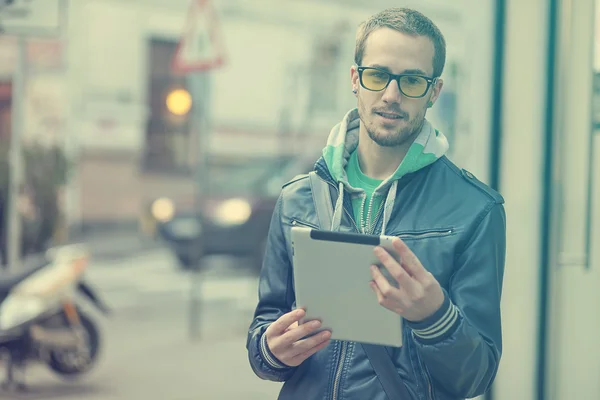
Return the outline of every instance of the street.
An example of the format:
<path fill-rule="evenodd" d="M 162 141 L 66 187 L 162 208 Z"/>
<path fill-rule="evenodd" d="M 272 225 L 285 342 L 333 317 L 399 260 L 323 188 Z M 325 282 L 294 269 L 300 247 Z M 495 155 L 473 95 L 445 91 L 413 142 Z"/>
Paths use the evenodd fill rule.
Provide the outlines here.
<path fill-rule="evenodd" d="M 84 308 L 100 322 L 103 335 L 103 354 L 95 370 L 81 381 L 67 382 L 54 375 L 43 365 L 32 366 L 27 373 L 28 392 L 24 394 L 1 393 L 1 398 L 24 400 L 59 399 L 114 400 L 118 399 L 139 400 L 235 399 L 276 399 L 280 387 L 279 383 L 262 381 L 251 371 L 245 347 L 246 332 L 257 297 L 257 278 L 238 265 L 239 261 L 222 258 L 211 259 L 205 272 L 201 273 L 200 307 L 194 315 L 198 316 L 200 336 L 192 341 L 190 325 L 191 274 L 180 270 L 166 250 L 155 249 L 117 260 L 97 260 L 92 262 L 87 273 L 89 281 L 115 312 L 108 319 L 89 307 Z"/>

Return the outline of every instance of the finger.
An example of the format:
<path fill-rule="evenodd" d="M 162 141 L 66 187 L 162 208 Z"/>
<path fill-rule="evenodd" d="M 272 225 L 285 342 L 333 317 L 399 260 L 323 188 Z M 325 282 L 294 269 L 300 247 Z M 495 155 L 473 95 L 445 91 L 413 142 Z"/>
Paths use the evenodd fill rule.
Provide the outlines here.
<path fill-rule="evenodd" d="M 425 278 L 428 272 L 423 266 L 420 261 L 416 256 L 410 249 L 402 240 L 398 238 L 394 238 L 392 243 L 394 248 L 398 253 L 400 257 L 401 261 L 401 266 L 412 276 L 418 281 L 420 281 Z"/>
<path fill-rule="evenodd" d="M 296 356 L 292 359 L 295 364 L 300 364 L 311 356 L 329 345 L 330 341 L 329 339 L 328 339 L 323 342 L 309 350 Z"/>
<path fill-rule="evenodd" d="M 282 341 L 288 344 L 292 344 L 309 335 L 319 328 L 321 326 L 321 322 L 318 320 L 313 320 L 300 325 L 293 329 L 291 329 L 282 335 Z"/>
<path fill-rule="evenodd" d="M 317 351 L 323 348 L 328 344 L 331 337 L 331 331 L 324 331 L 305 339 L 299 341 L 294 344 L 292 348 L 292 359 L 304 356 L 306 358 L 313 354 Z"/>
<path fill-rule="evenodd" d="M 378 267 L 373 265 L 371 268 L 371 273 L 373 281 L 382 294 L 384 298 L 399 299 L 400 295 L 400 290 L 390 284 L 388 280 L 381 272 Z"/>
<path fill-rule="evenodd" d="M 377 285 L 374 281 L 370 281 L 372 282 L 369 282 L 371 289 L 375 292 L 379 304 L 383 304 L 385 300 L 384 296 L 383 295 Z"/>
<path fill-rule="evenodd" d="M 272 332 L 278 335 L 280 335 L 286 331 L 293 323 L 298 321 L 305 316 L 305 310 L 301 309 L 297 309 L 280 316 L 276 321 L 272 323 L 270 327 Z"/>
<path fill-rule="evenodd" d="M 378 304 L 384 307 L 389 310 L 401 315 L 404 309 L 404 305 L 401 300 L 395 299 L 386 298 L 373 280 L 370 284 L 371 289 L 374 291 L 377 297 Z"/>
<path fill-rule="evenodd" d="M 390 274 L 399 284 L 401 288 L 409 290 L 413 290 L 415 283 L 407 271 L 390 255 L 386 249 L 380 247 L 376 247 L 374 251 L 376 255 Z"/>

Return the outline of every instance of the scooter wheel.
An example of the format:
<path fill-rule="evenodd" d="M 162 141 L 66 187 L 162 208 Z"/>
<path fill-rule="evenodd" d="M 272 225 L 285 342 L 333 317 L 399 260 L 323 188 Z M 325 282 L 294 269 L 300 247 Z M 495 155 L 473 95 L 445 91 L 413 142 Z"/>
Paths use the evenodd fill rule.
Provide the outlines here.
<path fill-rule="evenodd" d="M 92 369 L 96 362 L 99 354 L 100 344 L 100 333 L 94 322 L 83 313 L 80 312 L 80 319 L 86 338 L 85 354 L 77 350 L 56 350 L 51 352 L 48 363 L 50 369 L 64 378 L 75 379 Z"/>

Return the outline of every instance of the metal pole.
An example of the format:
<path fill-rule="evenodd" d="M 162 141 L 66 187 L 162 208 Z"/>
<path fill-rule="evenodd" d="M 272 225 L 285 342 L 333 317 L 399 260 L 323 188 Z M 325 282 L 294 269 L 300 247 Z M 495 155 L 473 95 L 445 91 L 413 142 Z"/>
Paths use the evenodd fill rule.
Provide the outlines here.
<path fill-rule="evenodd" d="M 191 292 L 190 303 L 189 328 L 190 338 L 193 340 L 198 340 L 201 336 L 201 310 L 202 282 L 200 270 L 200 265 L 194 265 L 191 275 Z"/>
<path fill-rule="evenodd" d="M 210 72 L 200 72 L 189 76 L 189 82 L 193 100 L 192 113 L 192 122 L 196 136 L 197 143 L 197 152 L 195 173 L 196 187 L 196 205 L 197 215 L 201 215 L 201 212 L 204 207 L 206 199 L 209 193 L 210 175 L 209 167 L 210 141 L 210 123 L 209 119 L 210 113 Z M 190 321 L 190 335 L 192 339 L 199 339 L 201 334 L 201 306 L 202 280 L 201 272 L 205 267 L 203 257 L 195 266 L 192 271 L 191 287 L 190 310 L 189 323 Z"/>
<path fill-rule="evenodd" d="M 8 261 L 7 269 L 19 269 L 21 261 L 21 220 L 18 208 L 18 199 L 23 179 L 24 162 L 23 161 L 21 141 L 22 137 L 23 114 L 24 87 L 26 62 L 25 57 L 25 49 L 26 43 L 24 37 L 18 35 L 17 40 L 17 56 L 16 63 L 12 78 L 11 123 L 11 131 L 9 161 L 9 178 L 8 207 L 7 230 L 6 228 Z"/>

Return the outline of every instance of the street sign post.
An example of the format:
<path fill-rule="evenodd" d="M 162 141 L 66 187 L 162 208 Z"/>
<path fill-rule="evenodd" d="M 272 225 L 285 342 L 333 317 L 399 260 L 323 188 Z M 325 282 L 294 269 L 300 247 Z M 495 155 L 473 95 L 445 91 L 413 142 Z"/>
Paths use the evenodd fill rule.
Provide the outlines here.
<path fill-rule="evenodd" d="M 63 20 L 66 15 L 67 0 L 14 0 L 11 4 L 0 7 L 0 32 L 5 35 L 16 36 L 18 41 L 16 63 L 12 78 L 11 124 L 11 132 L 9 158 L 9 170 L 8 211 L 6 221 L 7 253 L 7 270 L 19 268 L 21 261 L 21 244 L 22 230 L 18 207 L 18 198 L 23 180 L 24 170 L 21 141 L 22 141 L 24 92 L 27 65 L 25 51 L 27 37 L 54 37 L 59 36 L 65 24 Z"/>
<path fill-rule="evenodd" d="M 210 95 L 211 71 L 224 65 L 225 58 L 223 41 L 215 9 L 210 0 L 192 0 L 188 12 L 186 25 L 172 61 L 172 69 L 177 72 L 188 76 L 192 95 L 192 124 L 197 140 L 196 175 L 196 206 L 198 211 L 202 210 L 206 198 L 208 194 L 209 180 L 209 169 L 208 164 L 210 141 Z M 201 281 L 200 265 L 193 269 L 191 285 L 190 312 L 190 335 L 192 339 L 199 338 L 200 334 Z"/>

